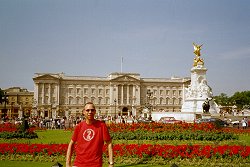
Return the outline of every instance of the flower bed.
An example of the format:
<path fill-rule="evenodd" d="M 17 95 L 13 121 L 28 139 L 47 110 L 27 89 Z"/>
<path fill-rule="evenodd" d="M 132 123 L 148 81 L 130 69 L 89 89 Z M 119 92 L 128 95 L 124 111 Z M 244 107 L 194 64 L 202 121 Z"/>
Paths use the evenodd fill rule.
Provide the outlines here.
<path fill-rule="evenodd" d="M 155 159 L 154 161 L 156 162 L 160 160 L 183 159 L 232 159 L 246 159 L 243 161 L 249 162 L 250 158 L 250 146 L 235 146 L 224 145 L 220 146 L 204 145 L 176 145 L 178 146 L 170 145 L 163 145 L 155 144 L 157 145 L 147 144 L 140 144 L 142 145 L 134 144 L 115 144 L 113 147 L 115 160 L 119 162 L 120 161 L 128 159 Z M 47 161 L 55 160 L 61 157 L 62 161 L 64 159 L 66 154 L 68 144 L 16 144 L 4 143 L 0 145 L 0 157 L 7 159 L 13 159 L 14 156 L 18 160 L 32 160 Z M 107 146 L 108 145 L 104 145 L 104 157 L 108 157 Z M 48 158 L 41 159 L 38 157 L 46 157 Z"/>
<path fill-rule="evenodd" d="M 0 154 L 4 155 L 17 154 L 23 155 L 25 154 L 29 154 L 34 156 L 41 155 L 50 155 L 48 156 L 57 155 L 66 155 L 67 147 L 69 145 L 65 144 L 23 144 L 11 143 L 13 144 L 7 143 L 3 143 L 1 144 L 0 145 Z"/>
<path fill-rule="evenodd" d="M 9 123 L 3 123 L 5 124 L 0 124 L 0 138 L 10 139 L 17 138 L 27 138 L 29 139 L 36 138 L 38 137 L 36 133 L 35 132 L 35 127 L 30 128 L 23 130 L 22 127 L 23 129 L 22 125 L 16 125 Z"/>
<path fill-rule="evenodd" d="M 115 157 L 137 157 L 141 158 L 146 157 L 153 157 L 155 156 L 160 157 L 166 159 L 170 159 L 179 157 L 180 158 L 222 158 L 233 157 L 250 158 L 250 146 L 233 146 L 225 145 L 221 146 L 203 145 L 176 145 L 178 146 L 170 145 L 163 145 L 155 144 L 157 145 L 147 144 L 140 144 L 142 145 L 134 144 L 115 144 L 113 147 Z M 107 151 L 106 154 L 108 154 Z M 103 149 L 106 150 L 108 149 Z"/>
<path fill-rule="evenodd" d="M 147 124 L 143 123 L 123 124 L 124 123 L 112 124 L 108 124 L 108 127 L 111 133 L 120 132 L 132 132 L 140 130 L 143 131 L 159 132 L 174 131 L 182 132 L 185 131 L 194 131 L 213 132 L 223 132 L 228 133 L 243 134 L 241 133 L 247 134 L 245 133 L 249 134 L 250 133 L 250 129 L 239 129 L 235 128 L 219 127 L 215 125 L 212 123 L 203 123 L 199 124 L 195 123 L 185 123 L 185 122 L 173 124 L 166 124 L 160 123 L 154 122 L 156 123 L 151 123 Z"/>

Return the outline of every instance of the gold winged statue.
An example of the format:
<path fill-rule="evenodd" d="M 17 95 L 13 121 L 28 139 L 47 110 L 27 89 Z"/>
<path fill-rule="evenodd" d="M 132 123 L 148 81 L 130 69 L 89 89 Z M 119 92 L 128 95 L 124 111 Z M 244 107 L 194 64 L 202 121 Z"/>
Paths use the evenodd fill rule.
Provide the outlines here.
<path fill-rule="evenodd" d="M 200 58 L 201 54 L 200 55 L 201 46 L 203 45 L 198 45 L 194 43 L 193 42 L 194 52 L 193 52 L 196 56 L 194 59 L 194 64 L 193 65 L 194 67 L 198 65 L 199 64 L 205 65 L 204 64 L 204 63 L 203 59 Z"/>
<path fill-rule="evenodd" d="M 193 42 L 194 49 L 194 53 L 196 56 L 200 56 L 201 54 L 200 55 L 201 46 L 203 45 L 198 45 L 194 43 Z"/>

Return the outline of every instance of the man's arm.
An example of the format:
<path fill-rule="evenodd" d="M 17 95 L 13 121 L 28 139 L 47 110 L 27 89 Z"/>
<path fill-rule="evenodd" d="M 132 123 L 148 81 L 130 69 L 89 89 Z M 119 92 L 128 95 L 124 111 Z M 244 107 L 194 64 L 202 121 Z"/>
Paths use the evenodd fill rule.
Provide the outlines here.
<path fill-rule="evenodd" d="M 71 163 L 71 159 L 74 146 L 74 142 L 75 141 L 71 140 L 68 146 L 66 158 L 66 167 L 71 167 L 72 166 Z"/>
<path fill-rule="evenodd" d="M 109 157 L 108 161 L 109 163 L 109 167 L 112 167 L 114 163 L 113 154 L 112 141 L 113 140 L 111 140 L 107 142 L 108 151 Z"/>

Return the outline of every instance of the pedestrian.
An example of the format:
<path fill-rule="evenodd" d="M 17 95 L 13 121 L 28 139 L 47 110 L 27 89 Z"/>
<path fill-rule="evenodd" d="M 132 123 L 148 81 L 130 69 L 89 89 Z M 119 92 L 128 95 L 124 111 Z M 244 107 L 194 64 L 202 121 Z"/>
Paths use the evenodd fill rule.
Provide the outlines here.
<path fill-rule="evenodd" d="M 52 119 L 51 125 L 51 129 L 56 129 L 55 122 L 56 124 L 55 119 Z"/>
<path fill-rule="evenodd" d="M 89 102 L 84 106 L 83 113 L 85 117 L 85 121 L 83 121 L 76 125 L 75 129 L 68 147 L 66 159 L 66 167 L 72 167 L 71 160 L 72 154 L 74 149 L 74 145 L 76 144 L 75 151 L 76 152 L 76 156 L 73 165 L 75 167 L 102 167 L 103 159 L 102 161 L 103 147 L 105 141 L 107 143 L 108 153 L 108 157 L 109 167 L 113 167 L 114 163 L 113 156 L 112 141 L 109 132 L 105 123 L 106 122 L 100 121 L 95 119 L 96 110 L 94 104 L 91 102 Z"/>
<path fill-rule="evenodd" d="M 241 122 L 242 124 L 242 128 L 245 129 L 246 129 L 247 124 L 245 118 L 243 118 Z"/>

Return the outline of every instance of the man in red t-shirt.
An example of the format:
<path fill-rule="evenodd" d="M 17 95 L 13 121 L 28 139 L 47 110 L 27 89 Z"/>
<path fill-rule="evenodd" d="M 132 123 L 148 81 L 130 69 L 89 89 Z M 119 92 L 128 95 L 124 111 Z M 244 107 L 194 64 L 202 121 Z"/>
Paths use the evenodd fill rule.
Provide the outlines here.
<path fill-rule="evenodd" d="M 102 157 L 103 151 L 102 151 L 104 143 L 105 142 L 106 142 L 108 146 L 109 162 L 109 167 L 112 167 L 114 163 L 113 158 L 113 152 L 111 138 L 106 125 L 104 122 L 95 119 L 94 117 L 96 113 L 95 105 L 91 102 L 90 102 L 86 104 L 84 108 L 83 113 L 85 117 L 85 121 L 84 121 L 80 123 L 76 126 L 72 137 L 68 147 L 66 161 L 66 167 L 72 167 L 71 162 L 72 150 L 73 152 L 74 145 L 76 142 L 76 158 L 75 158 L 73 167 L 102 167 Z"/>

